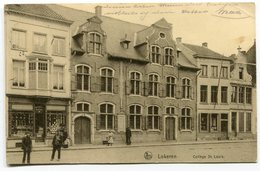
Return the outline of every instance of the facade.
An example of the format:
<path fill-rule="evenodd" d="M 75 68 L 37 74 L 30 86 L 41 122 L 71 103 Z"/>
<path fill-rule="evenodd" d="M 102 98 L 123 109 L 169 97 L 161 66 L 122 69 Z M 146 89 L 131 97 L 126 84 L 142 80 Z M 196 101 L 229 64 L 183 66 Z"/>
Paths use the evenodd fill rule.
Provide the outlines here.
<path fill-rule="evenodd" d="M 44 5 L 7 5 L 5 8 L 5 28 L 6 32 L 5 36 L 6 54 L 6 85 L 7 139 L 7 147 L 13 147 L 17 146 L 17 142 L 21 142 L 21 138 L 26 132 L 30 132 L 33 138 L 33 143 L 49 143 L 49 139 L 52 139 L 53 135 L 61 124 L 68 124 L 70 111 L 70 74 L 69 70 L 70 64 L 70 55 L 69 46 L 70 34 L 69 30 L 71 21 L 65 19 Z"/>
<path fill-rule="evenodd" d="M 251 76 L 247 71 L 248 62 L 245 54 L 239 51 L 235 57 L 226 57 L 209 49 L 206 42 L 200 46 L 182 43 L 181 38 L 174 39 L 172 25 L 163 18 L 149 26 L 145 26 L 103 16 L 101 7 L 97 5 L 95 14 L 56 5 L 7 5 L 5 9 L 6 51 L 6 94 L 8 147 L 14 147 L 27 130 L 32 133 L 34 144 L 43 144 L 50 145 L 50 141 L 60 125 L 66 125 L 72 145 L 83 144 L 101 144 L 106 138 L 109 131 L 113 131 L 115 138 L 115 143 L 125 143 L 125 128 L 130 127 L 132 131 L 132 143 L 176 141 L 215 140 L 252 138 L 255 134 L 255 125 L 253 121 L 256 117 L 254 90 Z"/>

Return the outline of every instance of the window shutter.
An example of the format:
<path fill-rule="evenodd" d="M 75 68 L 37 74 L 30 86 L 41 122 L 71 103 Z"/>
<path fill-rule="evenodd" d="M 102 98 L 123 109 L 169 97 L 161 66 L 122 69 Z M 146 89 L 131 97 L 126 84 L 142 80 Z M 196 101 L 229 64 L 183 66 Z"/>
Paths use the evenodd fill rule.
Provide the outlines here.
<path fill-rule="evenodd" d="M 149 82 L 143 82 L 144 91 L 143 89 L 144 96 L 148 96 L 149 94 Z"/>
<path fill-rule="evenodd" d="M 113 93 L 118 94 L 118 88 L 119 90 L 118 83 L 118 79 L 117 78 L 113 78 Z"/>
<path fill-rule="evenodd" d="M 181 130 L 181 116 L 179 116 L 178 119 L 179 126 L 179 130 Z"/>
<path fill-rule="evenodd" d="M 101 38 L 101 55 L 105 55 L 106 49 L 106 38 L 107 37 L 103 36 Z"/>
<path fill-rule="evenodd" d="M 147 129 L 146 124 L 146 116 L 144 114 L 142 117 L 142 129 L 145 130 Z"/>
<path fill-rule="evenodd" d="M 198 114 L 199 120 L 198 122 L 199 126 L 199 132 L 201 132 L 201 113 Z"/>
<path fill-rule="evenodd" d="M 159 116 L 159 128 L 162 132 L 163 125 L 162 118 L 162 116 Z"/>
<path fill-rule="evenodd" d="M 160 92 L 159 91 L 159 96 L 163 98 L 166 97 L 166 93 L 165 84 L 159 84 L 159 88 Z"/>
<path fill-rule="evenodd" d="M 189 87 L 190 91 L 190 97 L 189 98 L 193 100 L 194 98 L 194 94 L 195 92 L 193 87 Z"/>
<path fill-rule="evenodd" d="M 96 114 L 96 130 L 100 130 L 100 123 L 101 119 L 99 114 Z"/>
<path fill-rule="evenodd" d="M 194 120 L 192 116 L 191 118 L 191 129 L 193 132 L 194 128 Z"/>
<path fill-rule="evenodd" d="M 130 127 L 130 115 L 128 114 L 126 118 L 127 118 L 127 123 L 126 127 Z"/>
<path fill-rule="evenodd" d="M 125 83 L 125 87 L 126 95 L 129 95 L 130 94 L 131 86 L 130 81 L 128 79 Z"/>
<path fill-rule="evenodd" d="M 77 89 L 77 79 L 76 81 L 77 77 L 76 79 L 77 74 L 75 73 L 74 72 L 71 76 L 71 91 L 76 91 Z"/>
<path fill-rule="evenodd" d="M 118 130 L 118 119 L 117 115 L 114 115 L 114 130 Z"/>

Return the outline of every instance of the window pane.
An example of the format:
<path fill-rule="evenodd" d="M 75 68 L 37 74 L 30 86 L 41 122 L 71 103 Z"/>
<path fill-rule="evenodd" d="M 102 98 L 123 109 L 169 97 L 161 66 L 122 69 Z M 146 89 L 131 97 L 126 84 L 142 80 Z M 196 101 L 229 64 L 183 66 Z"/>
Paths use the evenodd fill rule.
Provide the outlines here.
<path fill-rule="evenodd" d="M 211 114 L 211 131 L 217 131 L 217 118 L 218 114 Z"/>
<path fill-rule="evenodd" d="M 204 113 L 202 113 L 201 116 L 201 130 L 204 131 L 208 131 L 208 114 Z"/>
<path fill-rule="evenodd" d="M 89 104 L 84 104 L 84 111 L 89 111 Z"/>
<path fill-rule="evenodd" d="M 134 122 L 135 116 L 134 115 L 130 115 L 130 127 L 131 129 L 135 129 Z"/>
<path fill-rule="evenodd" d="M 106 113 L 106 104 L 102 104 L 101 106 L 100 104 L 100 113 Z"/>
<path fill-rule="evenodd" d="M 109 104 L 107 104 L 107 113 L 111 113 L 112 115 L 113 111 L 113 105 Z"/>
<path fill-rule="evenodd" d="M 78 103 L 80 104 L 77 104 L 77 111 L 82 111 L 82 103 Z"/>
<path fill-rule="evenodd" d="M 100 128 L 102 129 L 106 129 L 106 115 L 102 114 L 100 116 Z"/>
<path fill-rule="evenodd" d="M 113 120 L 114 116 L 112 115 L 107 115 L 108 119 L 108 126 L 107 124 L 108 129 L 113 129 Z"/>
<path fill-rule="evenodd" d="M 245 113 L 247 114 L 246 117 L 246 130 L 247 132 L 251 132 L 251 113 Z"/>
<path fill-rule="evenodd" d="M 83 79 L 82 81 L 82 75 L 81 74 L 77 74 L 77 88 L 78 90 L 82 90 L 82 83 Z"/>
<path fill-rule="evenodd" d="M 152 116 L 148 116 L 148 129 L 153 129 L 153 121 L 152 123 L 153 117 Z"/>
<path fill-rule="evenodd" d="M 239 114 L 239 132 L 244 132 L 244 114 L 245 113 L 241 112 Z"/>
<path fill-rule="evenodd" d="M 154 116 L 154 129 L 159 129 L 159 116 Z"/>
<path fill-rule="evenodd" d="M 136 129 L 141 129 L 141 116 L 139 115 L 134 116 L 136 117 Z"/>

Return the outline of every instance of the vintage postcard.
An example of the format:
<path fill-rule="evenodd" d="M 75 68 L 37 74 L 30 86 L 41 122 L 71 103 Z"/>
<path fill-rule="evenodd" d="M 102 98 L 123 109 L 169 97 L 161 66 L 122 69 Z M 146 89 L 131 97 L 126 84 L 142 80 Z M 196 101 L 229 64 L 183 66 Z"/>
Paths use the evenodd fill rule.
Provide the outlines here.
<path fill-rule="evenodd" d="M 6 4 L 4 10 L 5 47 L 6 127 L 6 159 L 7 165 L 67 164 L 114 163 L 255 163 L 257 159 L 256 62 L 255 3 L 125 3 L 118 4 L 108 3 L 106 4 Z"/>

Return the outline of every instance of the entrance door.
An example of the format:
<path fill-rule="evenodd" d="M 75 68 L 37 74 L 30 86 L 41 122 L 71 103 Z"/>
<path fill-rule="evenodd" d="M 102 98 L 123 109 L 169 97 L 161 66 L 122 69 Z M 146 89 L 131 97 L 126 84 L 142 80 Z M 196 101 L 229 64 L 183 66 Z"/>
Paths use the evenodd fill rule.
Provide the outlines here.
<path fill-rule="evenodd" d="M 166 120 L 166 131 L 165 129 L 166 133 L 166 140 L 173 140 L 177 139 L 175 137 L 175 118 L 173 117 L 167 117 Z"/>
<path fill-rule="evenodd" d="M 35 130 L 36 142 L 42 142 L 44 141 L 45 133 L 44 135 L 45 131 L 45 106 L 43 105 L 35 105 Z"/>
<path fill-rule="evenodd" d="M 76 144 L 89 144 L 90 142 L 91 132 L 90 134 L 91 123 L 89 118 L 85 117 L 77 117 L 79 118 L 75 119 L 74 134 L 75 145 Z"/>
<path fill-rule="evenodd" d="M 228 114 L 221 114 L 221 135 L 222 139 L 228 139 Z"/>

